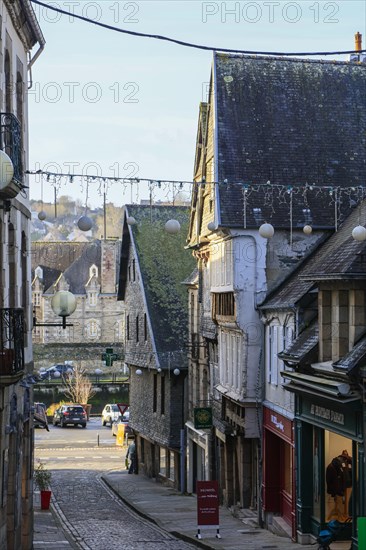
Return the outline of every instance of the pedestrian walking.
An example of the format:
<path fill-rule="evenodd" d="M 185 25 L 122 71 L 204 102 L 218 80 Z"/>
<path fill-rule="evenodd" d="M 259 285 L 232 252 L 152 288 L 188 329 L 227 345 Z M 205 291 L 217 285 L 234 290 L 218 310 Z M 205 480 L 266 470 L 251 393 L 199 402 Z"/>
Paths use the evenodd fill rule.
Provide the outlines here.
<path fill-rule="evenodd" d="M 128 448 L 126 456 L 126 458 L 129 458 L 130 462 L 129 470 L 128 473 L 130 474 L 134 473 L 137 474 L 137 461 L 136 446 L 134 441 L 132 441 Z"/>

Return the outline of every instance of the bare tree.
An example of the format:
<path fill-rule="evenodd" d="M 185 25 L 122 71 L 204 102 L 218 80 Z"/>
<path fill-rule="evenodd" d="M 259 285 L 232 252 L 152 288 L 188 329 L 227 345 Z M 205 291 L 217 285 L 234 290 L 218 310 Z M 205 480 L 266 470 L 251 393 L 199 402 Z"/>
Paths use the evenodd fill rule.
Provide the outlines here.
<path fill-rule="evenodd" d="M 74 403 L 87 404 L 90 398 L 94 396 L 96 392 L 92 389 L 92 384 L 89 378 L 86 374 L 86 371 L 83 367 L 75 366 L 73 376 L 68 378 L 65 380 L 66 388 L 64 392 L 67 396 L 71 398 Z"/>

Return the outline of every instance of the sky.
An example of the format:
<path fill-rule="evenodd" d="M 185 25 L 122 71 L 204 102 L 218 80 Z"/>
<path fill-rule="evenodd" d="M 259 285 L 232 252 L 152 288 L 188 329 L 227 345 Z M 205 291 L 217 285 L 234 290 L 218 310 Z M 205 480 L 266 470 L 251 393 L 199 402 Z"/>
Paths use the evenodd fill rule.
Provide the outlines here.
<path fill-rule="evenodd" d="M 30 141 L 29 169 L 71 174 L 98 175 L 120 178 L 139 178 L 161 181 L 192 181 L 199 103 L 206 100 L 213 52 L 184 47 L 171 43 L 113 32 L 34 4 L 34 9 L 46 41 L 45 49 L 32 67 L 32 87 L 28 90 Z M 267 1 L 217 2 L 168 0 L 164 1 L 72 0 L 44 1 L 66 11 L 130 31 L 161 35 L 218 49 L 223 48 L 258 51 L 295 52 L 341 51 L 354 49 L 354 35 L 357 31 L 363 34 L 363 47 L 366 48 L 366 4 L 363 0 L 313 1 Z M 40 176 L 30 176 L 30 198 L 53 201 L 55 184 L 58 195 L 69 195 L 91 208 L 102 206 L 103 198 L 99 180 L 92 180 L 87 187 L 84 179 L 57 178 L 41 182 Z M 149 198 L 150 186 L 143 182 L 131 184 L 119 182 L 110 183 L 106 188 L 106 199 L 117 206 Z M 160 188 L 153 186 L 152 195 L 155 200 L 172 200 L 175 190 L 171 184 L 162 184 Z M 325 59 L 346 60 L 349 56 L 330 56 Z M 188 196 L 191 185 L 185 188 Z"/>

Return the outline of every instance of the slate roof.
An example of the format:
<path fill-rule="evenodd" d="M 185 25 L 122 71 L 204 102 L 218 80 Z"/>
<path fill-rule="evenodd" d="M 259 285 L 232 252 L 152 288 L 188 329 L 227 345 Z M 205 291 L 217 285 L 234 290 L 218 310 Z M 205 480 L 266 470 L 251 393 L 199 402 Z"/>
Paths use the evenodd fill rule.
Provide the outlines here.
<path fill-rule="evenodd" d="M 42 265 L 38 266 L 41 267 L 43 271 L 43 277 L 42 281 L 44 290 L 45 289 L 49 289 L 49 288 L 58 278 L 62 271 L 55 269 Z"/>
<path fill-rule="evenodd" d="M 101 264 L 101 242 L 97 240 L 90 243 L 85 247 L 81 256 L 72 263 L 68 269 L 64 271 L 64 276 L 70 286 L 69 291 L 76 295 L 86 294 L 86 290 L 85 285 L 88 281 L 90 277 L 89 270 L 94 263 L 97 266 L 99 275 L 98 279 L 100 282 Z"/>
<path fill-rule="evenodd" d="M 98 267 L 99 273 L 101 268 L 101 244 L 100 240 L 96 240 L 88 243 L 70 243 L 66 242 L 48 243 L 40 242 L 32 243 L 32 274 L 38 265 L 43 268 L 43 281 L 45 293 L 53 292 L 52 286 L 56 281 L 62 272 L 66 280 L 70 286 L 69 291 L 76 295 L 85 294 L 85 285 L 90 278 L 89 271 L 90 266 L 94 264 Z M 41 263 L 36 261 L 40 259 Z"/>
<path fill-rule="evenodd" d="M 336 370 L 346 370 L 348 374 L 354 369 L 359 366 L 366 366 L 366 335 L 353 347 L 354 348 L 337 361 L 332 364 L 333 368 Z"/>
<path fill-rule="evenodd" d="M 354 209 L 340 227 L 338 231 L 333 233 L 324 243 L 320 245 L 310 257 L 305 258 L 300 266 L 283 284 L 280 288 L 271 293 L 261 305 L 261 309 L 284 309 L 292 307 L 314 286 L 316 280 L 343 278 L 349 279 L 356 278 L 366 279 L 366 241 L 360 242 L 353 239 L 351 230 L 359 224 L 360 219 L 366 221 L 366 200 L 364 200 L 357 209 Z"/>
<path fill-rule="evenodd" d="M 318 323 L 314 321 L 314 323 L 302 331 L 298 337 L 284 350 L 278 354 L 279 358 L 290 363 L 297 364 L 307 362 L 310 356 L 313 356 L 317 349 L 319 337 L 319 332 Z"/>
<path fill-rule="evenodd" d="M 186 363 L 186 353 L 188 322 L 188 304 L 187 287 L 181 283 L 190 276 L 197 263 L 190 252 L 184 248 L 189 220 L 190 208 L 182 206 L 126 205 L 125 210 L 126 216 L 133 216 L 138 223 L 129 226 L 136 249 L 138 262 L 142 278 L 142 285 L 145 296 L 156 348 L 158 354 L 161 368 L 167 367 L 168 356 L 176 364 Z M 173 235 L 166 232 L 163 225 L 170 219 L 177 219 L 182 227 L 179 233 Z M 128 260 L 124 252 L 126 233 L 124 230 L 122 241 L 121 266 L 121 275 L 126 266 L 122 264 Z M 124 299 L 125 283 L 124 276 L 120 275 L 118 295 L 119 299 Z"/>
<path fill-rule="evenodd" d="M 220 216 L 219 225 L 231 227 L 243 227 L 244 213 L 243 184 L 249 184 L 246 212 L 247 227 L 258 227 L 259 223 L 254 216 L 253 208 L 261 207 L 263 221 L 271 222 L 278 227 L 290 227 L 289 195 L 270 187 L 275 184 L 294 187 L 307 184 L 348 187 L 365 185 L 366 157 L 366 65 L 358 63 L 258 57 L 216 53 L 214 57 L 214 70 L 215 124 L 218 156 L 216 160 Z M 304 223 L 304 209 L 310 208 L 313 228 L 334 227 L 334 201 L 325 193 L 318 194 L 315 190 L 296 195 L 293 204 L 293 227 L 302 227 Z M 347 194 L 341 202 L 337 217 L 343 220 L 350 206 L 350 198 Z M 270 181 L 267 189 L 252 187 Z"/>

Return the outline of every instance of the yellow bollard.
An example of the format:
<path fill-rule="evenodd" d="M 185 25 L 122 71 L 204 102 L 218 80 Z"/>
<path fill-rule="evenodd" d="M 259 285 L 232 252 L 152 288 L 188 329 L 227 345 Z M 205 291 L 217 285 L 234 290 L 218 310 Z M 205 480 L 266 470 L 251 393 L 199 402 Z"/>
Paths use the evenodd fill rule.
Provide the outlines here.
<path fill-rule="evenodd" d="M 122 423 L 118 425 L 118 428 L 116 440 L 116 445 L 121 446 L 125 445 L 124 444 L 124 437 L 125 425 Z"/>

